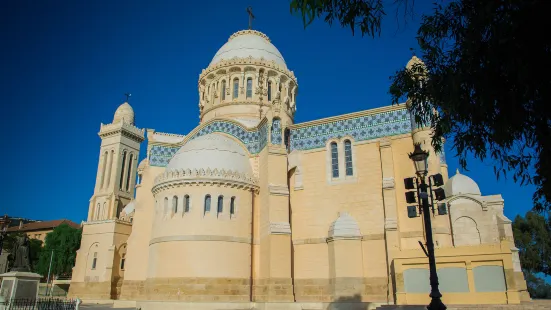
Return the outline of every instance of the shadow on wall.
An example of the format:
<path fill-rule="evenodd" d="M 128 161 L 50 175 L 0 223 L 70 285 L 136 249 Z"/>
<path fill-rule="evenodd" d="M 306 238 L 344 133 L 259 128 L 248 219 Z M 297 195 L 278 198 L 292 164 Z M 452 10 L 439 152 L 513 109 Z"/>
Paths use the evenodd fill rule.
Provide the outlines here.
<path fill-rule="evenodd" d="M 362 302 L 359 294 L 351 296 L 346 296 L 340 297 L 329 304 L 326 310 L 369 310 L 374 309 L 378 306 L 372 304 L 368 302 Z"/>

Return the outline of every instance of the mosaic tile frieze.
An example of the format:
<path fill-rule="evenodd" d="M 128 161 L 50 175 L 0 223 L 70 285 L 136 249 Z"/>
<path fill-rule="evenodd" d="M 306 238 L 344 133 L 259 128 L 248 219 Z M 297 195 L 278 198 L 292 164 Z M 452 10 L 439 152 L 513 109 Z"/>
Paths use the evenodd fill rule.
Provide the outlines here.
<path fill-rule="evenodd" d="M 326 142 L 330 139 L 339 138 L 346 136 L 351 136 L 356 141 L 364 141 L 389 136 L 402 134 L 411 132 L 411 119 L 410 115 L 406 109 L 397 110 L 368 115 L 310 126 L 291 130 L 291 150 L 306 150 L 325 147 Z"/>
<path fill-rule="evenodd" d="M 243 143 L 251 154 L 257 154 L 267 145 L 268 135 L 268 127 L 265 122 L 258 130 L 249 131 L 234 123 L 223 121 L 214 121 L 199 130 L 190 137 L 189 141 L 207 134 L 218 132 L 227 134 L 234 137 Z M 167 165 L 170 160 L 179 149 L 182 146 L 160 146 L 156 145 L 151 148 L 150 155 L 150 165 L 163 167 Z"/>
<path fill-rule="evenodd" d="M 282 141 L 281 120 L 276 118 L 276 119 L 273 120 L 271 130 L 271 144 L 276 145 L 281 145 Z"/>

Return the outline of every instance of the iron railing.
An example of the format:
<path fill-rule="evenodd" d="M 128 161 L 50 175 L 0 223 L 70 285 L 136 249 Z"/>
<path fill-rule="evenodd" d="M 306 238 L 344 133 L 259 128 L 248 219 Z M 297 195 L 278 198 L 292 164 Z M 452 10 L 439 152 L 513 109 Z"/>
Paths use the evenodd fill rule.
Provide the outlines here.
<path fill-rule="evenodd" d="M 13 299 L 0 302 L 0 309 L 11 310 L 77 310 L 77 301 L 74 299 L 48 298 L 39 298 L 37 299 Z"/>

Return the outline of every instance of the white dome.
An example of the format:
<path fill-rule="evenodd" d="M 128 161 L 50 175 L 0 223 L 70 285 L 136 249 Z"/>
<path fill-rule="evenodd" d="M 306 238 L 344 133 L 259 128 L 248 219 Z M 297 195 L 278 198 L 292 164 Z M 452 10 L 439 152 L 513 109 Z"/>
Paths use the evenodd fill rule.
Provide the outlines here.
<path fill-rule="evenodd" d="M 234 140 L 221 134 L 212 133 L 194 139 L 188 142 L 182 147 L 178 151 L 170 161 L 167 166 L 167 170 L 178 170 L 182 169 L 187 170 L 205 170 L 209 169 L 212 171 L 215 169 L 235 172 L 247 175 L 252 177 L 253 174 L 248 155 L 245 149 Z"/>
<path fill-rule="evenodd" d="M 455 175 L 447 181 L 444 186 L 444 190 L 447 198 L 456 195 L 464 194 L 481 195 L 481 192 L 476 182 L 469 177 L 462 174 L 457 170 Z"/>
<path fill-rule="evenodd" d="M 134 112 L 132 107 L 126 102 L 125 102 L 119 106 L 116 111 L 114 115 L 113 123 L 117 123 L 121 121 L 123 121 L 126 123 L 134 125 Z"/>
<path fill-rule="evenodd" d="M 125 206 L 122 211 L 124 214 L 128 215 L 134 212 L 135 208 L 135 203 L 133 199 L 132 201 Z"/>
<path fill-rule="evenodd" d="M 223 60 L 229 60 L 235 57 L 242 58 L 246 58 L 250 56 L 256 59 L 260 59 L 262 58 L 267 61 L 273 61 L 279 65 L 287 68 L 284 60 L 278 49 L 273 45 L 265 34 L 254 30 L 244 30 L 235 33 L 229 38 L 228 42 L 221 47 L 215 55 L 209 66 L 213 65 Z"/>

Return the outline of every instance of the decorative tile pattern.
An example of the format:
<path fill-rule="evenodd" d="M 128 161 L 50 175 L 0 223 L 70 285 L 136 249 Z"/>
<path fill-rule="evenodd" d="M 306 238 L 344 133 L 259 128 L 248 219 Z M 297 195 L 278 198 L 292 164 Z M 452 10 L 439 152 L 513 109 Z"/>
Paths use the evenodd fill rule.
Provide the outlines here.
<path fill-rule="evenodd" d="M 251 154 L 257 154 L 267 145 L 268 135 L 268 127 L 266 123 L 261 126 L 258 130 L 249 131 L 239 126 L 234 123 L 222 121 L 215 121 L 197 131 L 190 139 L 191 140 L 201 136 L 215 132 L 225 133 L 234 137 L 241 141 L 247 148 Z M 170 160 L 179 149 L 181 146 L 168 147 L 155 145 L 151 149 L 149 157 L 150 165 L 163 167 L 167 165 Z"/>
<path fill-rule="evenodd" d="M 275 118 L 273 121 L 271 129 L 271 144 L 276 145 L 281 145 L 282 141 L 281 124 L 281 123 L 280 119 Z"/>
<path fill-rule="evenodd" d="M 337 121 L 301 128 L 291 130 L 291 150 L 305 150 L 325 147 L 327 140 L 334 138 L 340 138 L 348 135 L 353 137 L 355 141 L 363 141 L 388 136 L 396 135 L 411 132 L 411 118 L 406 108 L 398 110 L 385 112 Z"/>
<path fill-rule="evenodd" d="M 181 146 L 170 147 L 154 145 L 150 150 L 149 159 L 149 164 L 152 166 L 156 166 L 163 167 L 167 165 L 169 161 L 179 149 Z"/>

